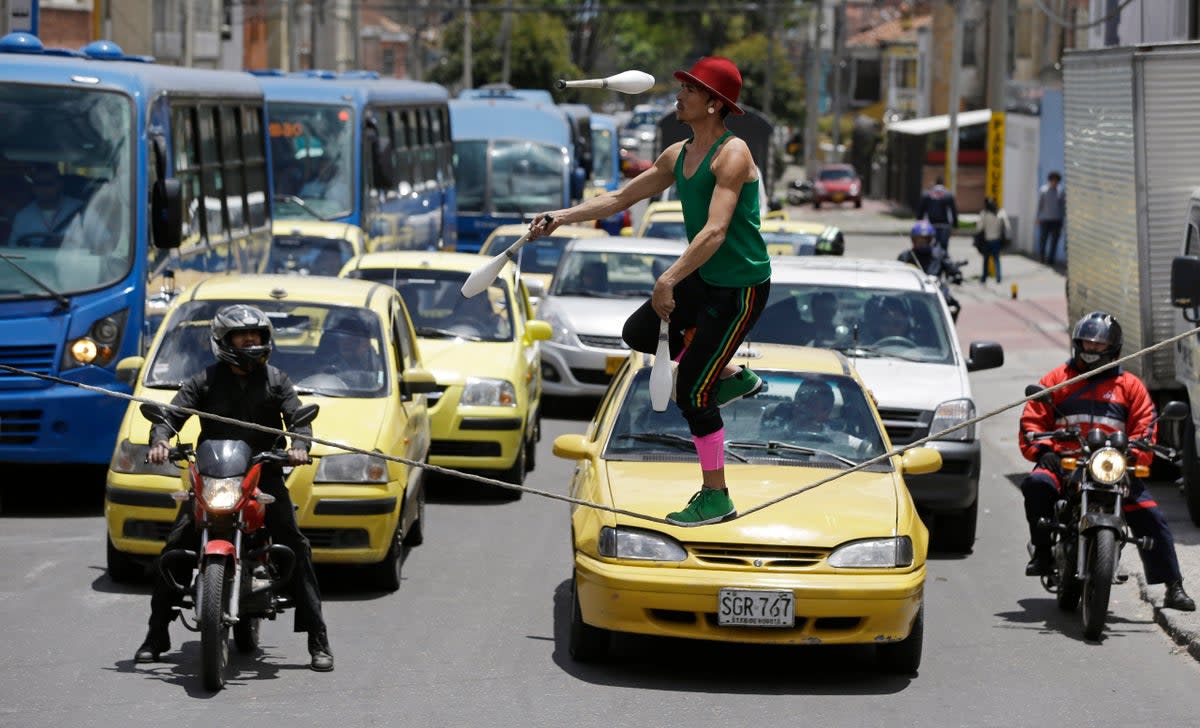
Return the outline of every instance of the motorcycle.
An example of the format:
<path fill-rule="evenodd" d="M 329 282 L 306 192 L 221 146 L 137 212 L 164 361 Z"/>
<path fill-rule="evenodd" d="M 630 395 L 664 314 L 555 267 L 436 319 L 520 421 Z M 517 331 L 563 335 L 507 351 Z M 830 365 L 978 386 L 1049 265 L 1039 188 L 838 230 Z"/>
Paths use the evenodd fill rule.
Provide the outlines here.
<path fill-rule="evenodd" d="M 1142 438 L 1130 439 L 1124 431 L 1106 432 L 1095 426 L 1084 437 L 1078 424 L 1050 431 L 1025 433 L 1027 442 L 1045 440 L 1072 444 L 1076 447 L 1061 458 L 1061 467 L 1068 475 L 1052 518 L 1043 518 L 1036 526 L 1049 530 L 1053 563 L 1052 574 L 1040 577 L 1043 588 L 1054 595 L 1061 611 L 1074 612 L 1082 600 L 1083 633 L 1086 639 L 1096 640 L 1104 630 L 1111 589 L 1117 574 L 1121 551 L 1125 544 L 1133 544 L 1145 551 L 1153 546 L 1152 538 L 1134 538 L 1123 516 L 1123 501 L 1128 496 L 1131 477 L 1149 477 L 1149 466 L 1135 465 L 1133 450 L 1142 450 L 1174 462 L 1175 451 Z M 1182 402 L 1168 402 L 1154 421 L 1183 419 L 1188 416 L 1188 406 Z M 1025 389 L 1027 398 L 1043 390 L 1039 385 L 1030 385 Z"/>
<path fill-rule="evenodd" d="M 935 243 L 928 254 L 918 254 L 914 248 L 907 248 L 901 251 L 898 260 L 917 267 L 938 280 L 939 287 L 955 322 L 961 310 L 961 305 L 951 291 L 950 284 L 961 285 L 964 279 L 962 268 L 969 261 L 963 260 L 957 261 L 950 259 L 945 251 Z"/>
<path fill-rule="evenodd" d="M 267 507 L 275 498 L 257 488 L 264 464 L 288 465 L 287 451 L 279 449 L 253 454 L 248 444 L 239 440 L 209 440 L 195 448 L 190 444 L 176 444 L 167 455 L 172 462 L 187 462 L 182 477 L 185 489 L 171 495 L 185 507 L 194 507 L 196 528 L 201 532 L 199 552 L 178 548 L 162 553 L 157 566 L 166 583 L 182 597 L 180 620 L 186 628 L 201 635 L 201 675 L 206 688 L 214 691 L 223 688 L 229 659 L 229 635 L 231 628 L 236 649 L 245 655 L 258 648 L 261 620 L 274 618 L 292 604 L 290 598 L 281 592 L 290 580 L 296 559 L 289 546 L 270 543 L 264 528 Z M 168 424 L 164 410 L 157 405 L 143 404 L 139 409 L 153 424 Z M 297 410 L 293 428 L 310 423 L 317 416 L 318 405 L 306 405 Z M 184 586 L 175 579 L 173 566 L 191 565 L 191 582 Z M 194 609 L 194 626 L 182 615 L 186 609 Z"/>

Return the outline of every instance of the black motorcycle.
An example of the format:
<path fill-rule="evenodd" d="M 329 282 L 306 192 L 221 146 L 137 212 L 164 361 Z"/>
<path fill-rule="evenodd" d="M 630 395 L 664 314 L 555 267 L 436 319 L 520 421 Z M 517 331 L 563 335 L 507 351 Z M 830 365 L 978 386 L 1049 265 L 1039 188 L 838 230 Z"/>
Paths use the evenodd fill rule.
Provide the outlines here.
<path fill-rule="evenodd" d="M 1083 437 L 1077 424 L 1052 431 L 1025 433 L 1027 442 L 1047 440 L 1075 445 L 1061 460 L 1062 469 L 1068 474 L 1060 500 L 1056 501 L 1053 518 L 1043 518 L 1038 526 L 1049 530 L 1053 560 L 1052 573 L 1041 577 L 1042 587 L 1056 595 L 1058 607 L 1064 611 L 1073 611 L 1082 603 L 1083 633 L 1085 638 L 1095 640 L 1103 632 L 1112 585 L 1117 572 L 1121 549 L 1129 542 L 1144 550 L 1153 546 L 1149 537 L 1135 538 L 1125 521 L 1122 508 L 1124 499 L 1128 496 L 1131 477 L 1148 478 L 1149 466 L 1135 465 L 1135 449 L 1174 461 L 1175 451 L 1142 438 L 1130 440 L 1123 430 L 1108 433 L 1095 426 Z M 1184 419 L 1189 412 L 1186 404 L 1174 401 L 1166 404 L 1155 421 Z M 1027 398 L 1043 390 L 1037 384 L 1026 388 Z"/>

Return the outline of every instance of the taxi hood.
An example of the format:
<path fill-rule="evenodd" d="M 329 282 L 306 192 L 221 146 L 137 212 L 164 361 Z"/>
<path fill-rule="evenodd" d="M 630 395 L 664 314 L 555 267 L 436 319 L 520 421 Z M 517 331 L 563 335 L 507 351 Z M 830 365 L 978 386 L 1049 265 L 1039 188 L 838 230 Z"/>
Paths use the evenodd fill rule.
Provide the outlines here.
<path fill-rule="evenodd" d="M 692 528 L 667 526 L 618 515 L 620 524 L 663 531 L 685 542 L 736 543 L 745 542 L 774 545 L 793 545 L 831 548 L 852 539 L 891 536 L 896 532 L 898 500 L 896 472 L 857 471 L 732 522 Z M 612 504 L 618 508 L 659 517 L 682 509 L 699 487 L 695 463 L 632 462 L 604 460 Z M 828 468 L 727 463 L 726 470 L 733 500 L 742 511 L 842 471 Z"/>
<path fill-rule="evenodd" d="M 439 385 L 462 384 L 468 376 L 497 377 L 497 362 L 510 361 L 513 342 L 477 342 L 454 339 L 439 339 L 421 338 L 419 342 L 421 357 L 424 365 L 434 376 Z"/>
<path fill-rule="evenodd" d="M 384 429 L 384 419 L 387 413 L 390 399 L 386 397 L 372 398 L 340 398 L 315 395 L 303 395 L 302 399 L 305 404 L 313 403 L 320 405 L 320 412 L 312 424 L 313 436 L 335 442 L 343 443 L 364 450 L 373 450 L 376 446 L 376 440 L 379 432 Z M 309 453 L 315 457 L 344 453 L 344 450 L 314 442 Z"/>

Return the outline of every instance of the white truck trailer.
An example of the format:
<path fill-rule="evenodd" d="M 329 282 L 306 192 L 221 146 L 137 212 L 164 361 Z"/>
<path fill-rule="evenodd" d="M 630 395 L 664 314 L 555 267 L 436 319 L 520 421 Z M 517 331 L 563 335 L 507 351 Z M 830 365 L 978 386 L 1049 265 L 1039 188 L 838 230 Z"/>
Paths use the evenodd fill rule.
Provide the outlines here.
<path fill-rule="evenodd" d="M 1200 180 L 1200 43 L 1187 42 L 1068 52 L 1063 63 L 1065 164 L 1068 315 L 1072 323 L 1091 310 L 1105 310 L 1116 316 L 1123 329 L 1125 354 L 1169 338 L 1188 325 L 1172 303 L 1170 293 L 1172 259 L 1183 251 L 1190 199 Z M 1196 467 L 1196 423 L 1200 402 L 1189 401 L 1188 390 L 1194 388 L 1195 368 L 1179 366 L 1185 348 L 1181 343 L 1130 362 L 1126 367 L 1145 381 L 1159 407 L 1172 398 L 1190 403 L 1193 415 L 1182 423 L 1160 423 L 1160 441 L 1185 453 L 1181 469 L 1193 519 L 1200 525 L 1200 481 L 1200 467 Z"/>

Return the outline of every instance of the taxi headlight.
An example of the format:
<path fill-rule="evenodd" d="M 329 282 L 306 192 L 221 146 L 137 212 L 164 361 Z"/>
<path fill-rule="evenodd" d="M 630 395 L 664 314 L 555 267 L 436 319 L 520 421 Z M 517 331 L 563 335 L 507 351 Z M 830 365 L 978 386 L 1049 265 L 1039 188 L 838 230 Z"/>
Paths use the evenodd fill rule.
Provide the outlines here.
<path fill-rule="evenodd" d="M 358 453 L 348 453 L 320 457 L 313 483 L 388 483 L 388 472 L 386 461 L 381 458 Z"/>
<path fill-rule="evenodd" d="M 202 475 L 202 496 L 207 509 L 214 513 L 224 513 L 231 512 L 237 504 L 242 494 L 241 486 L 243 481 L 242 477 L 215 478 Z"/>
<path fill-rule="evenodd" d="M 467 377 L 466 384 L 458 404 L 466 406 L 499 406 L 516 407 L 517 403 L 514 385 L 506 380 L 474 377 Z"/>
<path fill-rule="evenodd" d="M 937 407 L 930 425 L 929 433 L 935 435 L 944 430 L 962 423 L 975 417 L 976 412 L 974 404 L 970 399 L 958 399 L 944 402 Z M 972 425 L 956 430 L 939 439 L 959 441 L 973 441 L 975 437 L 975 426 Z"/>
<path fill-rule="evenodd" d="M 828 563 L 832 566 L 840 568 L 894 568 L 911 566 L 913 562 L 913 547 L 911 539 L 906 536 L 853 541 L 835 549 L 828 558 Z"/>
<path fill-rule="evenodd" d="M 1094 480 L 1105 485 L 1110 485 L 1119 482 L 1126 473 L 1127 461 L 1124 455 L 1114 448 L 1102 448 L 1094 453 L 1088 463 L 1089 473 Z"/>
<path fill-rule="evenodd" d="M 181 468 L 169 461 L 160 465 L 145 462 L 149 451 L 149 445 L 137 444 L 133 443 L 127 439 L 123 439 L 118 445 L 111 461 L 110 467 L 115 473 L 132 474 L 150 474 L 167 476 L 179 478 Z"/>
<path fill-rule="evenodd" d="M 600 555 L 605 557 L 657 561 L 684 561 L 687 557 L 687 552 L 680 543 L 666 535 L 639 529 L 605 527 L 600 530 L 598 546 Z"/>

